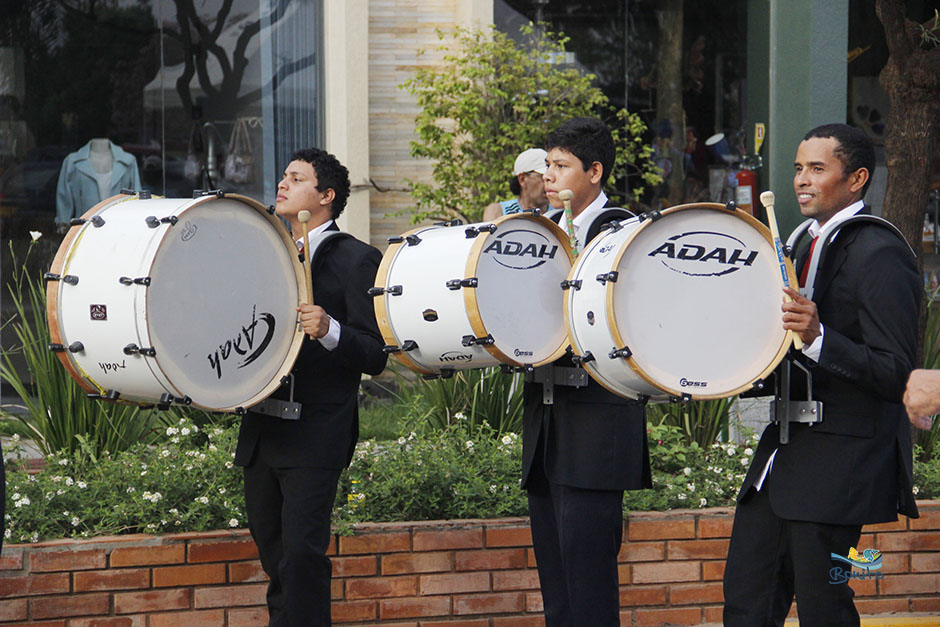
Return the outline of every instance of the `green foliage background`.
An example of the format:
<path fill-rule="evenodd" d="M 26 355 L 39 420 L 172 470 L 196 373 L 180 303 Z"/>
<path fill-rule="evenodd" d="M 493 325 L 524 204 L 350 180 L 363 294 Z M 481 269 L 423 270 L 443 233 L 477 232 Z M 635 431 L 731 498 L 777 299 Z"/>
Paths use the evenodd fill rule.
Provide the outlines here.
<path fill-rule="evenodd" d="M 486 205 L 510 197 L 509 181 L 515 156 L 526 148 L 542 146 L 548 132 L 571 117 L 603 117 L 610 127 L 618 150 L 613 176 L 620 179 L 629 171 L 637 173 L 646 185 L 661 182 L 657 170 L 650 159 L 651 147 L 642 139 L 647 127 L 637 115 L 611 109 L 607 97 L 592 82 L 594 78 L 564 64 L 566 36 L 538 30 L 530 24 L 521 28 L 522 47 L 505 34 L 492 29 L 439 32 L 440 39 L 453 39 L 445 48 L 444 62 L 440 67 L 419 69 L 402 87 L 417 97 L 420 110 L 414 126 L 419 139 L 411 143 L 412 156 L 434 160 L 432 182 L 409 180 L 416 204 L 411 221 L 458 218 L 468 222 L 478 222 Z"/>

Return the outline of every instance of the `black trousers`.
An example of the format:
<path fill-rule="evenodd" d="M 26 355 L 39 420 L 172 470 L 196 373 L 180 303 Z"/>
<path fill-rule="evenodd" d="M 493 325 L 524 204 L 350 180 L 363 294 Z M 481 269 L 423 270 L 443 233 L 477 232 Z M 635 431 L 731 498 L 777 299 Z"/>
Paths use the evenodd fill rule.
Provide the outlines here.
<path fill-rule="evenodd" d="M 617 556 L 622 542 L 623 520 L 622 508 L 623 491 L 588 490 L 553 483 L 545 476 L 543 461 L 538 453 L 527 484 L 531 528 L 547 627 L 619 627 L 619 585 Z"/>
<path fill-rule="evenodd" d="M 270 579 L 267 595 L 270 627 L 331 626 L 331 560 L 326 556 L 331 536 L 330 518 L 341 470 L 300 467 L 296 468 L 273 468 L 264 463 L 257 454 L 251 463 L 244 468 L 246 506 L 250 532 L 259 550 L 262 567 Z"/>
<path fill-rule="evenodd" d="M 724 626 L 729 627 L 756 627 L 783 626 L 795 594 L 800 624 L 809 627 L 853 627 L 861 623 L 853 602 L 854 593 L 847 582 L 831 583 L 831 569 L 840 564 L 832 562 L 831 553 L 846 556 L 851 547 L 856 547 L 861 534 L 861 525 L 835 525 L 780 519 L 772 510 L 768 493 L 773 488 L 771 472 L 760 491 L 751 489 L 736 509 L 724 578 Z"/>

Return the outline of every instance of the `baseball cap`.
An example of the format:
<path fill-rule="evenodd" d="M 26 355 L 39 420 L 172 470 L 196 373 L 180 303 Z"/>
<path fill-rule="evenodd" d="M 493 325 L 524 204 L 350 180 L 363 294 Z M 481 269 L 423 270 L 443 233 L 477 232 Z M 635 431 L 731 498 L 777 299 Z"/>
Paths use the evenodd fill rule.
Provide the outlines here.
<path fill-rule="evenodd" d="M 513 168 L 513 176 L 524 173 L 533 172 L 544 174 L 547 169 L 545 162 L 547 155 L 545 150 L 538 148 L 530 148 L 519 154 L 515 161 Z"/>

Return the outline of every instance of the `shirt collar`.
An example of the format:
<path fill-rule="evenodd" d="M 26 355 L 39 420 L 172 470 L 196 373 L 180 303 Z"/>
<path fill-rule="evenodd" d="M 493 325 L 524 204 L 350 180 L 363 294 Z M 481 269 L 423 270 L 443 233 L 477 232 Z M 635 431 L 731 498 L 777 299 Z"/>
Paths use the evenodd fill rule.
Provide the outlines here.
<path fill-rule="evenodd" d="M 609 199 L 604 192 L 600 191 L 599 195 L 582 211 L 573 219 L 573 223 L 576 228 L 580 228 L 586 224 L 590 224 L 593 219 L 602 212 Z"/>
<path fill-rule="evenodd" d="M 838 227 L 841 223 L 852 217 L 864 208 L 864 201 L 861 199 L 839 211 L 821 227 L 818 220 L 813 220 L 808 229 L 811 236 L 815 238 L 823 234 L 828 234 Z"/>
<path fill-rule="evenodd" d="M 309 231 L 308 232 L 308 239 L 323 232 L 329 228 L 335 222 L 331 219 Z M 298 250 L 302 250 L 303 246 L 303 239 L 302 237 L 295 241 L 295 244 Z"/>

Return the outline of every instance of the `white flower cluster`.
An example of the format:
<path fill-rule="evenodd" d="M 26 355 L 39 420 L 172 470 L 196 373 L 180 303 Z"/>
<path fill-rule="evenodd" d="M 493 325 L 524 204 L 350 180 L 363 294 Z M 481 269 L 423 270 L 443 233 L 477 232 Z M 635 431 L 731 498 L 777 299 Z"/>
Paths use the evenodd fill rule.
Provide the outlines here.
<path fill-rule="evenodd" d="M 160 492 L 156 492 L 152 493 L 148 491 L 142 492 L 142 498 L 145 500 L 155 504 L 160 501 L 163 497 Z"/>

